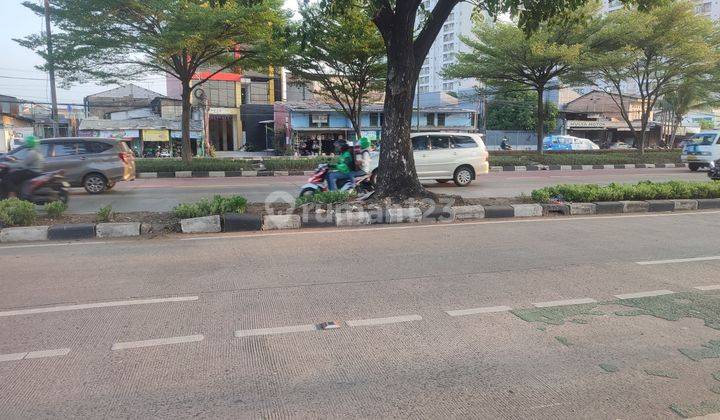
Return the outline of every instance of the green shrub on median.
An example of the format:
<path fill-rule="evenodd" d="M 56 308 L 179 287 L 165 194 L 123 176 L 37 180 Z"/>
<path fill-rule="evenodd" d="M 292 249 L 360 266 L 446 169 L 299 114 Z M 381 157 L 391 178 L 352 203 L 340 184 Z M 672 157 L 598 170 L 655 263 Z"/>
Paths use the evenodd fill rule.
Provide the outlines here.
<path fill-rule="evenodd" d="M 296 199 L 296 206 L 298 206 L 309 203 L 328 204 L 335 204 L 347 202 L 350 197 L 354 196 L 354 192 L 346 191 L 325 191 L 323 192 L 319 192 L 312 195 L 301 196 Z"/>
<path fill-rule="evenodd" d="M 45 204 L 45 210 L 48 216 L 53 219 L 56 219 L 62 216 L 62 215 L 67 209 L 67 204 L 61 201 L 56 201 Z"/>
<path fill-rule="evenodd" d="M 0 224 L 7 226 L 29 226 L 35 221 L 36 217 L 35 207 L 33 203 L 15 198 L 0 200 Z"/>
<path fill-rule="evenodd" d="M 247 207 L 247 200 L 241 196 L 236 196 L 226 197 L 215 195 L 212 200 L 202 199 L 197 202 L 180 204 L 173 209 L 174 215 L 180 219 L 184 219 L 214 215 L 220 215 L 228 213 L 236 213 L 240 214 L 245 212 Z"/>
<path fill-rule="evenodd" d="M 562 152 L 546 152 L 542 154 L 528 151 L 516 151 L 508 152 L 490 151 L 490 166 L 516 166 L 539 165 L 602 165 L 625 164 L 651 164 L 680 163 L 680 149 L 675 150 L 648 150 L 642 154 L 636 151 L 584 151 Z"/>
<path fill-rule="evenodd" d="M 645 181 L 635 184 L 618 184 L 614 183 L 604 186 L 593 184 L 581 185 L 581 184 L 549 186 L 532 192 L 532 199 L 537 202 L 546 203 L 554 199 L 558 199 L 568 202 L 593 202 L 634 200 L 638 201 L 670 199 L 691 199 L 720 198 L 720 182 L 697 182 L 675 181 L 656 183 L 649 181 Z"/>

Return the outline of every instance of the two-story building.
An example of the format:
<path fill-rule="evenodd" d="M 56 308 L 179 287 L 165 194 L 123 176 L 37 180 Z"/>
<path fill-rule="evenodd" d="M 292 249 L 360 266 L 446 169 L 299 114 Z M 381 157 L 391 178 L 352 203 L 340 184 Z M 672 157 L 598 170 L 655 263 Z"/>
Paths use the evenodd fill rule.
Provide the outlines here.
<path fill-rule="evenodd" d="M 291 103 L 275 103 L 274 127 L 276 135 L 283 139 L 286 146 L 291 148 L 301 155 L 318 154 L 330 154 L 334 152 L 334 141 L 341 140 L 356 141 L 356 135 L 350 120 L 332 104 L 314 101 Z M 420 108 L 412 113 L 412 131 L 448 131 L 469 132 L 476 131 L 476 110 L 440 106 Z M 361 117 L 361 135 L 375 142 L 381 141 L 384 118 L 382 104 L 365 104 Z"/>

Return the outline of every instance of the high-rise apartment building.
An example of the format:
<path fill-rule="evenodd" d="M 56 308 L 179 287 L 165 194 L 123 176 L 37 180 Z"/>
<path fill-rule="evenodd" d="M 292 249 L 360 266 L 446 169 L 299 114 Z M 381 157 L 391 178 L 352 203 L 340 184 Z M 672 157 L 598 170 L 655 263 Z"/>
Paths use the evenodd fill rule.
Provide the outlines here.
<path fill-rule="evenodd" d="M 444 24 L 429 52 L 421 70 L 418 82 L 418 88 L 420 93 L 447 91 L 457 92 L 471 90 L 477 85 L 477 81 L 473 79 L 446 79 L 441 74 L 444 67 L 456 62 L 456 57 L 459 52 L 469 52 L 470 48 L 461 41 L 460 36 L 471 37 L 473 24 L 473 5 L 468 2 L 460 2 L 455 7 Z M 438 0 L 424 0 L 423 3 L 426 10 L 431 11 L 435 6 Z M 418 25 L 423 21 L 419 13 Z"/>
<path fill-rule="evenodd" d="M 720 19 L 720 1 L 716 0 L 694 0 L 696 13 L 707 17 L 713 20 L 716 20 Z M 623 7 L 623 3 L 619 0 L 605 0 L 603 3 L 603 12 L 606 13 L 612 12 Z"/>

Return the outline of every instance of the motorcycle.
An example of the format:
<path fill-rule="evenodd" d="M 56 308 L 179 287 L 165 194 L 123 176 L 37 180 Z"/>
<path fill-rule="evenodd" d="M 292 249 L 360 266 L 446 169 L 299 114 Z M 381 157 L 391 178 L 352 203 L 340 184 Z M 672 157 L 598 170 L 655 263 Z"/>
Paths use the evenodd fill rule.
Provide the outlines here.
<path fill-rule="evenodd" d="M 711 161 L 709 165 L 708 177 L 713 180 L 720 180 L 720 168 L 715 161 Z"/>
<path fill-rule="evenodd" d="M 57 201 L 68 202 L 70 185 L 63 175 L 63 171 L 55 171 L 44 173 L 25 181 L 20 188 L 19 199 L 31 202 L 38 205 L 42 205 L 50 202 Z M 11 190 L 4 180 L 7 175 L 12 172 L 14 168 L 4 163 L 0 163 L 0 199 L 7 199 Z"/>
<path fill-rule="evenodd" d="M 329 164 L 320 164 L 312 176 L 308 180 L 308 182 L 301 187 L 300 193 L 300 197 L 313 195 L 320 192 L 328 191 L 327 182 L 327 177 L 331 170 Z M 355 177 L 355 190 L 358 195 L 363 195 L 374 191 L 374 186 L 368 175 L 363 172 L 362 175 Z M 348 191 L 352 189 L 352 185 L 349 179 L 338 181 L 338 191 Z"/>

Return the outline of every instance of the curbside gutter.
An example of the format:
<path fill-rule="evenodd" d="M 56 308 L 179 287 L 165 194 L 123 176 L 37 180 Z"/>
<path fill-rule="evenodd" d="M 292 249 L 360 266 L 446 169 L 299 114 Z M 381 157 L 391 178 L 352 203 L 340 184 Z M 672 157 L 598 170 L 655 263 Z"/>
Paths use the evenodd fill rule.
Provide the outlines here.
<path fill-rule="evenodd" d="M 687 211 L 720 209 L 720 198 L 716 199 L 628 201 L 585 203 L 533 204 L 519 204 L 495 206 L 472 205 L 433 209 L 424 212 L 419 208 L 389 208 L 380 210 L 315 213 L 280 215 L 225 214 L 181 220 L 182 233 L 207 233 L 280 230 L 295 230 L 304 228 L 355 227 L 376 224 L 423 223 L 436 223 L 459 222 L 470 220 L 516 218 L 533 218 L 551 215 L 566 216 L 576 216 L 611 214 L 627 214 L 653 212 L 683 212 Z M 76 224 L 48 226 L 15 227 L 0 229 L 0 243 L 54 240 L 74 240 L 94 238 L 110 238 L 137 237 L 142 234 L 142 223 L 101 223 L 97 224 Z"/>
<path fill-rule="evenodd" d="M 247 170 L 245 171 L 187 171 L 165 172 L 138 172 L 137 177 L 141 179 L 170 178 L 244 177 L 291 176 L 312 176 L 315 171 L 279 170 L 275 171 L 269 170 L 264 170 L 254 171 Z M 643 169 L 666 168 L 685 168 L 687 165 L 683 163 L 668 163 L 664 164 L 622 164 L 600 165 L 538 165 L 516 166 L 492 166 L 489 172 L 508 172 L 541 171 L 545 170 L 556 171 L 602 170 L 613 169 Z"/>

